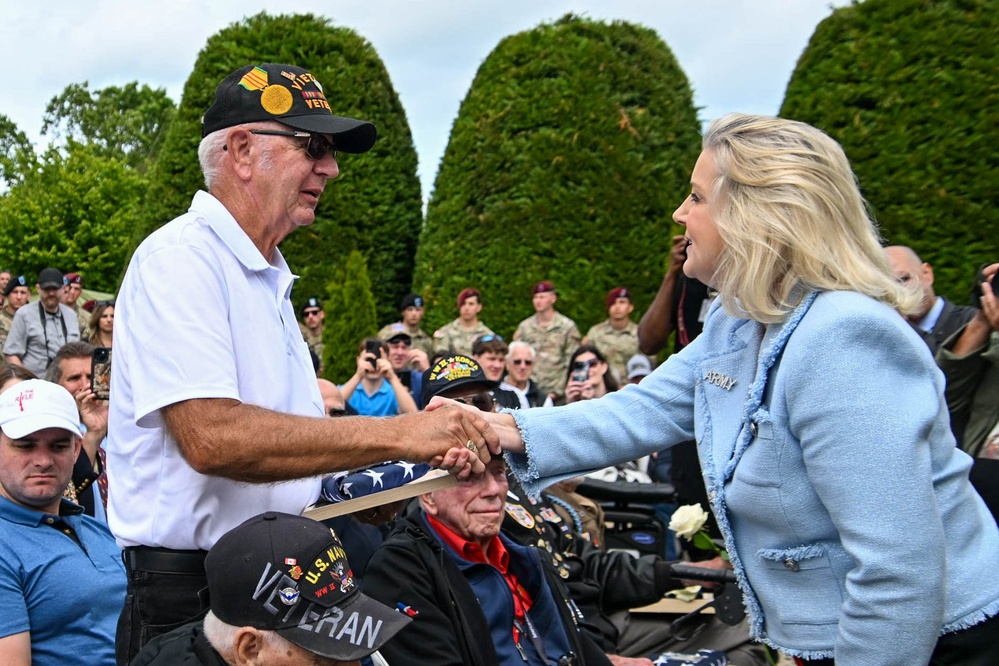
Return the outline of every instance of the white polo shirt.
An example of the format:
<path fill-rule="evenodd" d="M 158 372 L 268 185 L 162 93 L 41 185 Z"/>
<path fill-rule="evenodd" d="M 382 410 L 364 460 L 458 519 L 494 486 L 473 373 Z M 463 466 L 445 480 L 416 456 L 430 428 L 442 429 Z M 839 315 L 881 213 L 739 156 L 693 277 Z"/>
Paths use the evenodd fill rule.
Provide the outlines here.
<path fill-rule="evenodd" d="M 164 425 L 160 409 L 177 402 L 197 398 L 227 398 L 283 412 L 322 418 L 324 411 L 312 364 L 289 298 L 294 278 L 278 249 L 274 251 L 273 264 L 267 262 L 225 207 L 207 192 L 197 192 L 188 213 L 169 223 L 145 239 L 132 257 L 116 303 L 107 458 L 109 486 L 108 521 L 119 545 L 208 550 L 223 533 L 251 517 L 268 510 L 299 514 L 320 495 L 319 478 L 269 484 L 247 484 L 197 473 L 186 463 Z M 248 440 L 256 435 L 249 430 L 240 434 Z"/>

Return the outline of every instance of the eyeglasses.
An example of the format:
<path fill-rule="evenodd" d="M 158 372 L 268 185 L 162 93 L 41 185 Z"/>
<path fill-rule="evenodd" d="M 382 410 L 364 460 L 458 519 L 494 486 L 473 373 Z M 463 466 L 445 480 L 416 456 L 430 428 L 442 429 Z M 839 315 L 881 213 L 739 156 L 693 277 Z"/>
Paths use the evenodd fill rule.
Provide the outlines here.
<path fill-rule="evenodd" d="M 529 367 L 533 365 L 533 360 L 527 359 L 511 359 L 511 363 L 515 365 L 523 365 Z"/>
<path fill-rule="evenodd" d="M 481 411 L 490 412 L 494 409 L 495 401 L 493 395 L 489 392 L 481 392 L 472 395 L 453 398 L 456 402 L 473 406 Z"/>
<path fill-rule="evenodd" d="M 338 152 L 331 141 L 321 134 L 303 131 L 296 131 L 274 130 L 259 129 L 257 130 L 250 130 L 250 134 L 264 135 L 283 136 L 309 139 L 305 145 L 305 151 L 310 158 L 317 161 L 323 159 L 327 153 L 331 154 L 334 160 L 338 160 Z"/>
<path fill-rule="evenodd" d="M 320 314 L 321 310 L 308 310 L 303 312 L 304 317 L 318 316 Z"/>

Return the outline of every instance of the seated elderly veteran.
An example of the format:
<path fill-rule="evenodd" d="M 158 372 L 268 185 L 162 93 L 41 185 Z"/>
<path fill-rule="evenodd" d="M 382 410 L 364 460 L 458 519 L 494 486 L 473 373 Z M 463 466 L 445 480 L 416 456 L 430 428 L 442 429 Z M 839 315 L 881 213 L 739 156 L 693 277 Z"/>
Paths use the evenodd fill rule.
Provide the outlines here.
<path fill-rule="evenodd" d="M 583 522 L 573 505 L 545 491 L 536 499 L 529 496 L 509 469 L 507 475 L 508 488 L 502 532 L 522 545 L 537 545 L 564 582 L 571 598 L 581 613 L 578 624 L 607 654 L 614 665 L 649 664 L 642 656 L 670 651 L 690 654 L 702 649 L 725 652 L 730 664 L 737 666 L 755 666 L 767 663 L 763 647 L 750 641 L 745 621 L 733 626 L 725 625 L 713 615 L 702 615 L 692 619 L 682 637 L 674 636 L 669 623 L 654 615 L 630 613 L 628 609 L 655 603 L 668 591 L 685 586 L 673 576 L 670 563 L 654 555 L 636 557 L 624 551 L 607 551 L 596 546 L 582 531 Z M 497 406 L 489 397 L 494 384 L 483 373 L 470 367 L 470 373 L 450 372 L 427 383 L 427 401 L 436 396 L 457 400 L 492 412 Z M 718 559 L 704 565 L 719 567 L 725 565 Z"/>
<path fill-rule="evenodd" d="M 65 388 L 44 380 L 11 381 L 0 395 L 0 663 L 5 666 L 60 665 L 82 660 L 95 664 L 114 664 L 114 644 L 117 619 L 125 599 L 126 578 L 119 548 L 105 525 L 83 514 L 83 508 L 63 498 L 82 444 L 76 401 Z"/>
<path fill-rule="evenodd" d="M 501 533 L 507 490 L 505 463 L 497 456 L 487 466 L 485 474 L 460 482 L 455 486 L 423 495 L 403 512 L 385 543 L 372 557 L 365 572 L 362 587 L 369 596 L 402 609 L 414 620 L 381 650 L 390 664 L 452 665 L 477 666 L 540 664 L 583 665 L 611 663 L 589 637 L 577 631 L 577 611 L 547 557 L 542 557 L 537 548 L 521 546 Z M 458 355 L 443 359 L 430 369 L 424 386 L 433 386 L 448 380 L 452 385 L 481 381 L 483 375 L 477 363 L 469 357 Z"/>
<path fill-rule="evenodd" d="M 361 594 L 339 538 L 333 530 L 314 520 L 282 513 L 270 512 L 251 518 L 221 537 L 210 550 L 205 561 L 210 609 L 203 621 L 195 621 L 151 640 L 130 663 L 134 666 L 210 665 L 215 666 L 358 666 L 361 658 L 372 655 L 410 621 L 408 617 Z"/>

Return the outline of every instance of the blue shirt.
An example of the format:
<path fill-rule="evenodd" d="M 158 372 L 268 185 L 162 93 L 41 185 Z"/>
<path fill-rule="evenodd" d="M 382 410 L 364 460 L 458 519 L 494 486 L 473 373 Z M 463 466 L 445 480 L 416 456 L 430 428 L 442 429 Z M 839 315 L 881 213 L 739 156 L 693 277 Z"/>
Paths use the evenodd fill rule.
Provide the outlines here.
<path fill-rule="evenodd" d="M 62 665 L 73 663 L 113 664 L 116 624 L 125 599 L 126 577 L 120 551 L 107 527 L 90 517 L 82 514 L 82 508 L 65 500 L 61 503 L 59 516 L 32 510 L 0 496 L 0 638 L 29 630 L 31 641 L 31 659 L 33 666 Z M 83 547 L 59 529 L 66 524 L 75 532 Z"/>
<path fill-rule="evenodd" d="M 368 395 L 364 389 L 362 384 L 358 384 L 347 403 L 356 410 L 359 415 L 368 416 L 391 416 L 399 414 L 399 407 L 393 390 L 389 382 L 383 380 L 379 388 L 374 394 Z"/>

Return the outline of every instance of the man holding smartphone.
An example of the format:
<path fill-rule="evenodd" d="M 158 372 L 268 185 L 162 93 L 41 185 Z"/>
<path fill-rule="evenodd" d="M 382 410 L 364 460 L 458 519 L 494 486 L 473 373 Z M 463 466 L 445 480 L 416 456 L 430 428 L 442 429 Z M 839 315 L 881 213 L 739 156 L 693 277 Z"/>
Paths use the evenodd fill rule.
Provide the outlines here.
<path fill-rule="evenodd" d="M 357 369 L 354 375 L 340 388 L 344 399 L 360 416 L 389 416 L 417 412 L 417 406 L 409 390 L 402 381 L 390 361 L 386 344 L 377 338 L 365 338 L 361 343 L 356 361 Z"/>
<path fill-rule="evenodd" d="M 321 474 L 392 460 L 433 463 L 463 478 L 482 471 L 499 440 L 483 418 L 456 407 L 386 419 L 326 418 L 308 350 L 297 325 L 290 295 L 294 277 L 277 246 L 294 229 L 311 224 L 327 181 L 339 175 L 338 153 L 366 153 L 374 144 L 377 130 L 368 122 L 334 115 L 318 78 L 300 67 L 271 63 L 245 66 L 226 77 L 217 88 L 213 105 L 204 113 L 198 154 L 208 191 L 195 194 L 189 211 L 151 234 L 133 254 L 117 299 L 108 442 L 109 524 L 124 552 L 130 591 L 118 629 L 117 662 L 126 664 L 146 640 L 196 618 L 206 610 L 198 594 L 206 585 L 203 558 L 220 535 L 265 510 L 299 514 L 319 497 Z M 176 293 L 198 293 L 178 312 Z"/>

